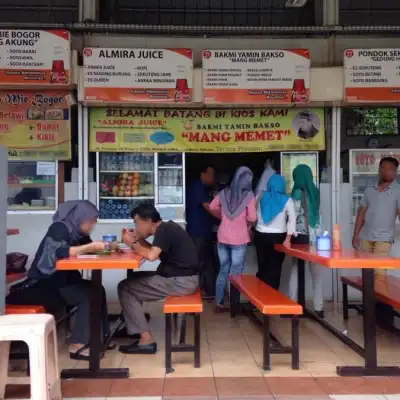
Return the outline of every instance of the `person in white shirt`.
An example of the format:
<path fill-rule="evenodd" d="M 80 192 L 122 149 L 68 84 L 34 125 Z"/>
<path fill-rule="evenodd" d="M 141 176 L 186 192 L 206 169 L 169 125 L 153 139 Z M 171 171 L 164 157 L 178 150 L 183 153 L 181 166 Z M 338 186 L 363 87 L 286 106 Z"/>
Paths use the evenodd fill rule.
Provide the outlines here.
<path fill-rule="evenodd" d="M 274 248 L 274 244 L 290 244 L 291 236 L 295 233 L 296 225 L 296 214 L 293 200 L 286 193 L 286 183 L 284 178 L 278 174 L 274 174 L 269 178 L 266 188 L 258 194 L 257 201 L 257 211 L 258 221 L 256 226 L 255 241 L 258 265 L 257 277 L 275 289 L 279 290 L 282 265 L 285 257 L 285 253 L 277 252 Z"/>

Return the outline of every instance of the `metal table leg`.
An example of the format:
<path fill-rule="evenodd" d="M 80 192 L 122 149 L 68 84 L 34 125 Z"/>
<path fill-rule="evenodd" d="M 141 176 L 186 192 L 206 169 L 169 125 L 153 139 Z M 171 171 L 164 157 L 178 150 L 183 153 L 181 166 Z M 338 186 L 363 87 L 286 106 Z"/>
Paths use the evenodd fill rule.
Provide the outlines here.
<path fill-rule="evenodd" d="M 89 369 L 66 369 L 61 372 L 61 379 L 75 379 L 100 378 L 98 379 L 110 378 L 114 379 L 121 378 L 129 378 L 129 368 L 112 368 L 100 369 L 100 363 L 101 355 L 104 350 L 102 338 L 102 328 L 101 317 L 103 296 L 102 291 L 102 270 L 92 270 L 92 282 L 90 292 L 90 350 Z"/>
<path fill-rule="evenodd" d="M 364 367 L 356 366 L 349 366 L 337 367 L 337 373 L 341 376 L 400 376 L 400 367 L 391 366 L 379 367 L 377 361 L 376 325 L 376 300 L 374 287 L 375 279 L 373 269 L 362 269 L 363 289 L 363 300 L 364 310 L 363 319 L 364 341 L 364 353 L 365 365 Z"/>

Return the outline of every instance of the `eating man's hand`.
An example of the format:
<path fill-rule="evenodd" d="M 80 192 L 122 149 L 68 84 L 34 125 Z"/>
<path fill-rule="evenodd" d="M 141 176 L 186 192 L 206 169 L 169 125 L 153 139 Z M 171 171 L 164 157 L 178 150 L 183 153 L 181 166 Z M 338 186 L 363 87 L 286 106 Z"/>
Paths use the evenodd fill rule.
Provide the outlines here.
<path fill-rule="evenodd" d="M 134 242 L 138 239 L 137 238 L 136 232 L 125 229 L 123 232 L 122 237 L 122 242 L 128 246 L 131 246 L 133 242 Z"/>

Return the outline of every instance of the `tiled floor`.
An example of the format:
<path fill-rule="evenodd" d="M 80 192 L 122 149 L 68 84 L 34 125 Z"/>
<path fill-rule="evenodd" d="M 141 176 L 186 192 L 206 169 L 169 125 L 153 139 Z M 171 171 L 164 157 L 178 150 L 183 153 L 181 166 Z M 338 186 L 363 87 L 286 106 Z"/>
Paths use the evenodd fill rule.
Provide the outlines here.
<path fill-rule="evenodd" d="M 183 353 L 173 354 L 175 372 L 166 376 L 164 366 L 164 321 L 160 304 L 153 304 L 149 310 L 152 316 L 151 327 L 158 342 L 159 352 L 153 356 L 124 356 L 116 350 L 108 352 L 102 362 L 103 367 L 129 367 L 132 379 L 115 381 L 109 380 L 63 381 L 63 398 L 93 398 L 100 400 L 108 398 L 119 399 L 182 399 L 213 400 L 217 399 L 316 400 L 327 400 L 331 398 L 339 400 L 400 400 L 400 378 L 337 378 L 336 365 L 362 365 L 363 360 L 317 324 L 305 319 L 300 322 L 300 349 L 301 369 L 294 372 L 290 367 L 290 357 L 286 355 L 272 355 L 272 371 L 265 372 L 261 369 L 262 339 L 260 329 L 244 316 L 231 321 L 229 315 L 213 314 L 211 304 L 206 304 L 206 310 L 202 318 L 202 333 L 201 368 L 193 369 L 193 355 Z M 378 335 L 379 363 L 400 365 L 400 345 L 398 337 L 379 331 Z M 355 316 L 344 326 L 339 312 L 329 312 L 327 317 L 350 336 L 362 343 L 362 324 L 360 318 Z M 284 343 L 289 343 L 291 333 L 289 320 L 275 318 L 272 325 L 274 334 Z M 86 362 L 75 362 L 69 359 L 66 345 L 59 340 L 61 368 L 78 368 L 86 366 Z M 8 390 L 7 396 L 20 399 L 28 397 L 29 387 L 11 386 Z M 21 375 L 21 364 L 14 364 L 16 375 Z M 188 339 L 192 338 L 192 327 L 189 323 Z"/>

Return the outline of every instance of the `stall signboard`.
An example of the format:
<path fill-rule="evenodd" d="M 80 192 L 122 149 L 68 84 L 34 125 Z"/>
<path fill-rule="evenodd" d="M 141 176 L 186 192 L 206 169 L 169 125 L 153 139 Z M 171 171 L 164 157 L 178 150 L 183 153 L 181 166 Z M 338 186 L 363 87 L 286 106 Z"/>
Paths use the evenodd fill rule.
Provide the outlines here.
<path fill-rule="evenodd" d="M 37 160 L 44 161 L 67 160 L 71 159 L 71 131 L 69 97 L 68 92 L 48 91 L 39 92 L 29 91 L 0 91 L 0 145 L 8 148 L 9 158 L 13 160 Z"/>
<path fill-rule="evenodd" d="M 310 53 L 308 49 L 293 49 L 291 50 L 204 50 L 202 54 L 203 66 L 203 78 L 204 100 L 207 104 L 231 103 L 244 104 L 286 104 L 297 103 L 304 104 L 310 101 Z"/>
<path fill-rule="evenodd" d="M 371 150 L 359 151 L 359 150 L 352 152 L 352 175 L 368 174 L 378 173 L 380 160 L 385 157 L 391 157 L 396 158 L 400 163 L 400 149 L 395 152 L 384 149 L 380 150 Z"/>
<path fill-rule="evenodd" d="M 0 85 L 7 86 L 19 85 L 40 86 L 52 85 L 56 87 L 70 85 L 71 65 L 71 56 L 70 33 L 65 30 L 0 30 Z"/>
<path fill-rule="evenodd" d="M 388 48 L 384 49 L 348 49 L 344 51 L 345 96 L 347 102 L 352 103 L 385 103 L 396 102 L 400 101 L 400 48 Z"/>
<path fill-rule="evenodd" d="M 159 152 L 237 153 L 293 150 L 325 150 L 324 110 L 320 108 L 308 109 L 280 108 L 262 109 L 221 109 L 217 110 L 205 109 L 201 110 L 106 108 L 93 108 L 90 113 L 90 150 L 98 152 L 130 152 L 134 151 Z"/>
<path fill-rule="evenodd" d="M 84 58 L 84 100 L 88 102 L 123 103 L 139 102 L 158 103 L 186 103 L 192 101 L 193 81 L 193 55 L 191 49 L 137 49 L 115 48 L 85 48 L 83 52 Z"/>

